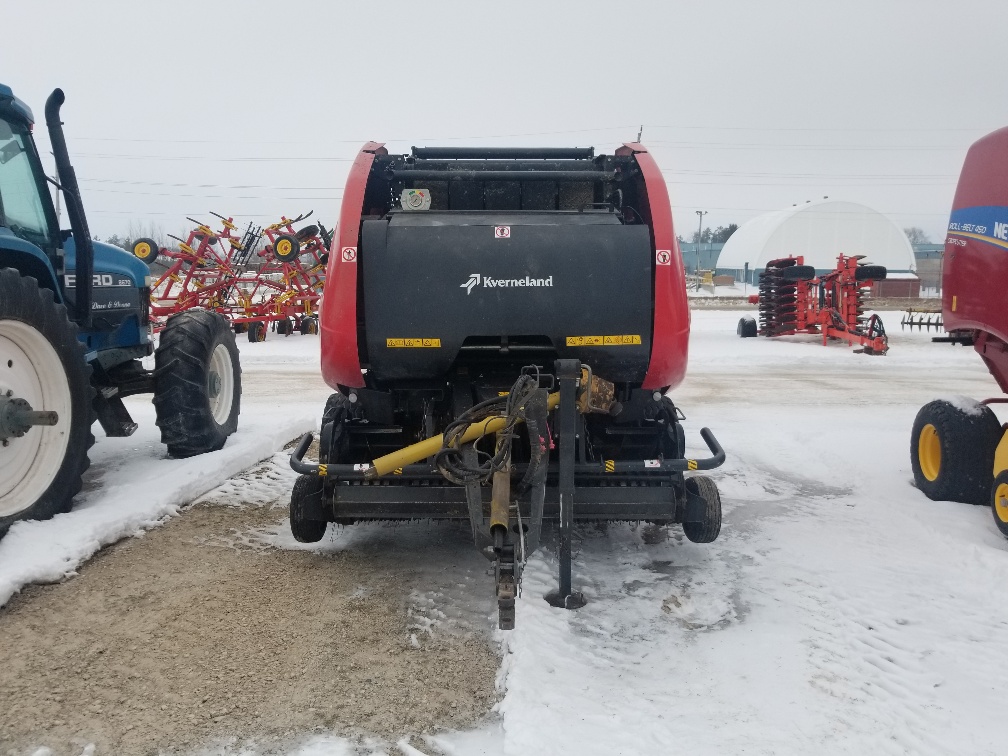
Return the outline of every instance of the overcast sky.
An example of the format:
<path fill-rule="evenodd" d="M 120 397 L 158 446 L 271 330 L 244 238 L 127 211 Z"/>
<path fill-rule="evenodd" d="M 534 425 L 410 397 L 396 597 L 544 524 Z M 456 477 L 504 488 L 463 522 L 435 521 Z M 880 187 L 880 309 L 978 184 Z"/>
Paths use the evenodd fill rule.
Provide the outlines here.
<path fill-rule="evenodd" d="M 465 2 L 135 1 L 63 2 L 32 0 L 5 4 L 0 79 L 35 110 L 40 150 L 49 150 L 42 117 L 45 98 L 57 85 L 66 91 L 64 121 L 91 228 L 101 238 L 151 223 L 176 234 L 213 211 L 261 223 L 311 210 L 328 226 L 335 224 L 347 168 L 364 140 L 385 141 L 392 152 L 407 152 L 412 145 L 510 145 L 593 146 L 606 153 L 643 130 L 642 142 L 653 152 L 668 181 L 678 233 L 687 238 L 697 229 L 697 209 L 707 210 L 703 225 L 724 225 L 822 196 L 868 203 L 903 227 L 916 225 L 941 242 L 961 162 L 971 142 L 1008 122 L 1008 4 L 1004 0 L 787 2 Z"/>

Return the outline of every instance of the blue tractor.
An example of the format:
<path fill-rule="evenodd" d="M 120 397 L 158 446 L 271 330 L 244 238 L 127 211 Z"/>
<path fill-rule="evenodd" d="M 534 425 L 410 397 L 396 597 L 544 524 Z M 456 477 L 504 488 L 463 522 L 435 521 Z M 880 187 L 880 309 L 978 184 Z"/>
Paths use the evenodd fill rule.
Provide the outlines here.
<path fill-rule="evenodd" d="M 152 393 L 161 439 L 172 456 L 185 457 L 220 449 L 237 428 L 241 391 L 241 369 L 233 332 L 223 316 L 196 308 L 170 318 L 155 348 L 149 314 L 151 279 L 147 265 L 122 249 L 92 241 L 59 117 L 65 94 L 57 88 L 46 101 L 45 115 L 58 175 L 54 183 L 63 195 L 71 230 L 61 231 L 43 167 L 32 136 L 34 118 L 31 109 L 0 83 L 0 537 L 19 519 L 44 519 L 69 509 L 88 466 L 94 420 L 98 421 L 107 436 L 130 436 L 137 428 L 122 400 L 134 394 Z M 154 354 L 154 370 L 144 367 L 143 357 Z"/>

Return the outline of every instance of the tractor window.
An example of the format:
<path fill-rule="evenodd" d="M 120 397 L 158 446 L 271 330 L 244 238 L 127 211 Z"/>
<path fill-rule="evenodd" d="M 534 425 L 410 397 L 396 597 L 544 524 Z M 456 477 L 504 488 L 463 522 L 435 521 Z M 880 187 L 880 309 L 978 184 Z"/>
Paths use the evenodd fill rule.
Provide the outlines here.
<path fill-rule="evenodd" d="M 0 224 L 11 230 L 15 235 L 44 249 L 49 249 L 54 246 L 41 192 L 49 190 L 39 182 L 41 170 L 33 170 L 32 160 L 37 159 L 27 130 L 16 124 L 9 124 L 0 116 Z"/>

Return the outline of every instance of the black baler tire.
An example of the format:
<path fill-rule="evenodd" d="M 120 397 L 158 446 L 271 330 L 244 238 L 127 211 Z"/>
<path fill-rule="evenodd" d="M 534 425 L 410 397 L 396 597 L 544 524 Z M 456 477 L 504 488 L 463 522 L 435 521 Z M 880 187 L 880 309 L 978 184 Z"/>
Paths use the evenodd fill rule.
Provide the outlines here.
<path fill-rule="evenodd" d="M 855 275 L 857 281 L 876 280 L 885 280 L 887 273 L 887 267 L 880 265 L 860 265 L 856 268 Z"/>
<path fill-rule="evenodd" d="M 748 338 L 757 336 L 758 330 L 757 324 L 755 319 L 751 317 L 744 317 L 739 320 L 737 328 L 737 335 L 742 338 Z"/>
<path fill-rule="evenodd" d="M 86 361 L 84 345 L 77 339 L 78 327 L 67 318 L 66 307 L 55 302 L 53 291 L 40 287 L 36 278 L 22 276 L 16 269 L 4 268 L 0 270 L 0 320 L 20 321 L 30 326 L 48 341 L 58 356 L 68 384 L 72 407 L 68 443 L 61 462 L 45 491 L 33 502 L 8 515 L 0 516 L 0 538 L 14 522 L 24 519 L 44 520 L 71 509 L 73 497 L 81 490 L 83 474 L 91 464 L 87 453 L 96 440 L 90 431 L 95 415 L 92 405 L 94 390 L 90 383 L 91 367 Z"/>
<path fill-rule="evenodd" d="M 706 503 L 705 519 L 701 522 L 682 522 L 683 532 L 690 541 L 696 543 L 711 543 L 718 537 L 721 527 L 721 505 L 719 493 L 713 480 L 706 476 L 695 475 L 685 479 L 685 486 L 689 491 L 702 497 Z"/>
<path fill-rule="evenodd" d="M 790 267 L 784 268 L 780 271 L 781 279 L 788 282 L 806 281 L 815 278 L 815 267 L 807 265 L 795 265 Z"/>
<path fill-rule="evenodd" d="M 133 242 L 131 249 L 133 255 L 150 266 L 158 257 L 160 249 L 158 244 L 153 240 L 149 238 L 139 238 Z"/>
<path fill-rule="evenodd" d="M 1002 433 L 1000 423 L 989 407 L 982 406 L 979 414 L 975 415 L 965 412 L 947 400 L 935 400 L 922 407 L 914 421 L 911 440 L 911 460 L 915 484 L 930 500 L 951 501 L 981 505 L 989 503 L 992 489 L 994 452 Z M 922 470 L 920 458 L 920 435 L 928 425 L 934 426 L 940 445 L 940 462 L 935 480 L 929 480 Z"/>
<path fill-rule="evenodd" d="M 168 321 L 155 354 L 155 367 L 158 373 L 153 401 L 156 412 L 156 424 L 161 430 L 161 439 L 172 457 L 183 458 L 221 449 L 229 436 L 236 431 L 240 412 L 241 374 L 239 355 L 233 332 L 226 318 L 217 313 L 199 309 L 193 309 L 172 316 Z M 210 403 L 209 374 L 213 355 L 218 345 L 224 345 L 230 356 L 233 382 L 232 403 L 228 417 L 221 423 L 215 419 Z M 174 366 L 166 368 L 174 360 Z"/>
<path fill-rule="evenodd" d="M 995 523 L 1002 535 L 1008 538 L 1008 521 L 1003 520 L 998 514 L 997 509 L 998 502 L 997 497 L 998 488 L 1008 486 L 1008 471 L 1001 471 L 995 478 L 992 486 L 990 498 L 992 511 Z"/>
<path fill-rule="evenodd" d="M 283 234 L 276 239 L 273 245 L 273 251 L 276 258 L 283 262 L 290 262 L 297 259 L 300 253 L 300 242 L 295 236 L 288 234 Z M 290 245 L 289 250 L 281 252 L 281 248 L 287 247 L 287 242 Z"/>
<path fill-rule="evenodd" d="M 311 475 L 299 475 L 294 485 L 291 496 L 289 512 L 291 531 L 296 541 L 303 543 L 315 543 L 320 541 L 324 536 L 329 523 L 306 517 L 304 503 L 307 496 L 323 489 L 323 481 L 319 476 Z"/>

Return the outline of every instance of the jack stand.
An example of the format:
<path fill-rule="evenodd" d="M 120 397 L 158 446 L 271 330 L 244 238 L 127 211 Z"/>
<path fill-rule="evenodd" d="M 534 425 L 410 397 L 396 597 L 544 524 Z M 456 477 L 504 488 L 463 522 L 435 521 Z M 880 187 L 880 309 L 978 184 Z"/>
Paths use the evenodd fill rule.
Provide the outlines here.
<path fill-rule="evenodd" d="M 581 375 L 581 363 L 577 360 L 556 360 L 556 372 L 559 384 L 560 396 L 558 414 L 559 465 L 558 469 L 559 499 L 559 590 L 549 592 L 545 598 L 554 607 L 576 609 L 586 605 L 586 600 L 582 593 L 573 591 L 571 570 L 572 552 L 572 528 L 575 484 L 574 478 L 577 420 L 576 401 L 578 386 Z"/>

